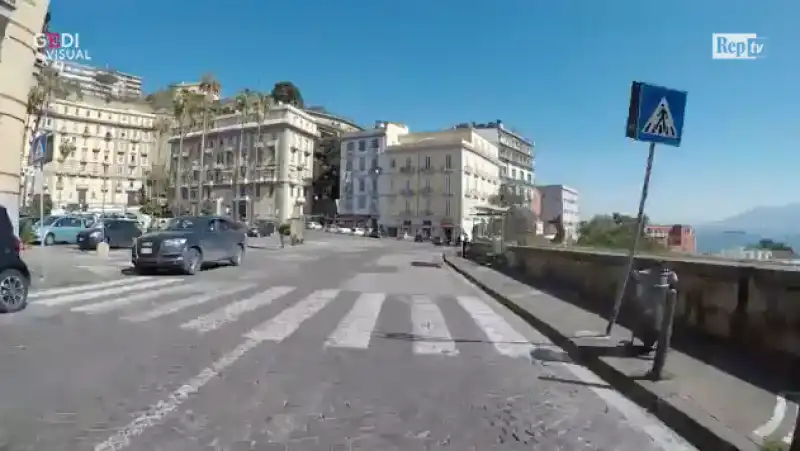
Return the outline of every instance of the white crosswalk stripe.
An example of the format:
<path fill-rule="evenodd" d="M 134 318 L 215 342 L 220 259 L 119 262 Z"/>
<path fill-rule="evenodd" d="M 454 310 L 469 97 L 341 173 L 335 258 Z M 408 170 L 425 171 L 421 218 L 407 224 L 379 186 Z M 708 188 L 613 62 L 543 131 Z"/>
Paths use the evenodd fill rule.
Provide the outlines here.
<path fill-rule="evenodd" d="M 455 343 L 452 339 L 447 325 L 439 307 L 432 302 L 427 296 L 412 296 L 411 313 L 414 338 L 414 352 L 418 354 L 458 354 L 458 350 Z"/>
<path fill-rule="evenodd" d="M 325 345 L 332 347 L 344 347 L 364 349 L 368 348 L 372 332 L 378 319 L 386 295 L 382 293 L 363 293 L 356 301 L 353 307 L 349 313 L 333 333 L 326 341 Z"/>
<path fill-rule="evenodd" d="M 181 325 L 181 329 L 193 329 L 200 333 L 205 333 L 216 329 L 228 323 L 235 321 L 246 313 L 270 304 L 275 300 L 285 295 L 294 290 L 294 287 L 274 287 L 253 296 L 218 309 L 211 313 L 200 317 Z"/>
<path fill-rule="evenodd" d="M 336 309 L 335 323 L 320 339 L 319 348 L 332 351 L 336 349 L 366 350 L 396 336 L 409 336 L 410 352 L 419 355 L 457 356 L 464 346 L 485 346 L 502 355 L 514 358 L 528 357 L 533 347 L 501 314 L 478 296 L 406 296 L 375 292 L 359 292 L 337 289 L 322 289 L 310 290 L 292 286 L 264 286 L 258 282 L 223 282 L 215 285 L 189 278 L 132 277 L 123 279 L 73 287 L 58 288 L 31 293 L 31 308 L 62 309 L 72 313 L 117 318 L 133 324 L 161 321 L 169 327 L 188 333 L 203 335 L 230 327 L 248 317 L 262 316 L 260 324 L 248 331 L 237 332 L 252 341 L 281 343 L 295 334 L 319 333 L 304 326 L 315 316 L 329 320 L 329 315 L 319 313 L 334 302 L 346 304 L 347 310 Z M 381 315 L 387 303 L 401 303 L 409 308 L 407 317 L 399 323 L 395 316 Z M 475 328 L 470 326 L 468 330 L 473 336 L 457 341 L 451 332 L 453 326 L 463 326 L 462 321 L 471 321 L 484 336 L 475 338 Z M 443 313 L 458 309 L 467 314 L 451 325 Z M 397 330 L 397 324 L 405 324 L 405 329 Z M 392 331 L 384 334 L 377 330 Z M 448 310 L 441 310 L 448 303 Z M 267 309 L 271 305 L 279 309 Z"/>

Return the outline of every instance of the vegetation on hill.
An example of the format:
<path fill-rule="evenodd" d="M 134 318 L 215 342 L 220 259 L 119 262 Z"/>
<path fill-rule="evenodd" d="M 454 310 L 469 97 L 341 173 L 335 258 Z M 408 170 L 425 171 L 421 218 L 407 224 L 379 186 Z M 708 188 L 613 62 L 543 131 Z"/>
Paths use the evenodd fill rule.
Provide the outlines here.
<path fill-rule="evenodd" d="M 587 221 L 581 221 L 579 228 L 579 238 L 577 244 L 581 246 L 605 248 L 610 249 L 629 249 L 637 232 L 636 218 L 618 213 L 613 213 L 609 215 L 597 215 Z M 645 236 L 640 236 L 638 249 L 646 251 L 658 251 L 665 250 L 663 246 Z M 644 217 L 644 224 L 648 224 L 648 218 Z"/>
<path fill-rule="evenodd" d="M 777 251 L 788 251 L 794 253 L 794 249 L 790 246 L 785 243 L 772 240 L 773 239 L 761 239 L 755 244 L 746 247 L 750 249 L 759 249 Z"/>

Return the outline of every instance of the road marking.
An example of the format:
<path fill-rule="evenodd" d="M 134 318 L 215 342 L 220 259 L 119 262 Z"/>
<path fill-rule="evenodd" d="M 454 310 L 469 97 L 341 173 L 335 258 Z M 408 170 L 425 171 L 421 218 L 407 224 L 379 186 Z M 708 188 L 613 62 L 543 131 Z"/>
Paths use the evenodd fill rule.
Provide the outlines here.
<path fill-rule="evenodd" d="M 496 350 L 501 354 L 512 357 L 529 357 L 533 347 L 525 337 L 514 329 L 498 314 L 484 302 L 476 297 L 468 296 L 458 296 L 457 299 L 462 308 L 466 310 L 472 318 L 484 332 L 492 343 Z"/>
<path fill-rule="evenodd" d="M 93 314 L 104 313 L 127 306 L 131 304 L 156 298 L 163 295 L 180 294 L 202 290 L 201 286 L 193 285 L 175 285 L 130 295 L 108 301 L 103 301 L 71 308 L 71 311 Z"/>
<path fill-rule="evenodd" d="M 413 334 L 415 338 L 414 345 L 414 354 L 442 354 L 455 355 L 459 353 L 455 343 L 452 339 L 443 316 L 439 308 L 426 296 L 412 296 L 411 311 Z"/>
<path fill-rule="evenodd" d="M 149 311 L 134 315 L 123 317 L 123 319 L 132 322 L 144 322 L 177 312 L 183 309 L 203 304 L 218 298 L 231 295 L 251 289 L 257 284 L 246 284 L 227 289 L 219 290 L 215 292 L 196 297 L 181 299 L 161 305 Z"/>
<path fill-rule="evenodd" d="M 295 287 L 289 287 L 282 286 L 270 288 L 266 291 L 258 293 L 250 298 L 230 304 L 214 311 L 206 315 L 199 317 L 180 326 L 184 330 L 192 329 L 199 333 L 206 333 L 214 330 L 228 323 L 236 321 L 244 314 L 270 304 L 275 300 L 295 290 Z"/>
<path fill-rule="evenodd" d="M 281 342 L 295 332 L 303 322 L 316 314 L 338 295 L 341 290 L 335 289 L 330 289 L 326 290 L 318 290 L 299 302 L 286 309 L 270 320 L 266 321 L 245 335 L 245 337 L 256 340 L 261 342 L 266 341 Z"/>
<path fill-rule="evenodd" d="M 165 399 L 153 405 L 145 412 L 106 440 L 95 445 L 94 451 L 119 451 L 130 446 L 133 438 L 142 434 L 149 428 L 159 423 L 183 404 L 191 395 L 195 394 L 210 381 L 231 366 L 249 351 L 259 345 L 262 341 L 252 338 L 246 340 L 231 351 L 225 354 L 173 392 Z"/>
<path fill-rule="evenodd" d="M 753 434 L 761 438 L 767 437 L 773 434 L 781 424 L 787 412 L 787 401 L 783 396 L 777 395 L 775 404 L 771 418 L 764 424 L 753 431 Z"/>
<path fill-rule="evenodd" d="M 783 442 L 790 445 L 792 441 L 794 433 L 794 429 L 788 433 L 783 439 Z"/>
<path fill-rule="evenodd" d="M 135 285 L 129 285 L 118 287 L 113 287 L 100 290 L 72 294 L 70 295 L 43 299 L 38 303 L 48 306 L 55 306 L 101 298 L 107 296 L 112 296 L 140 289 L 151 288 L 182 282 L 182 279 L 171 278 L 169 279 L 151 279 L 147 282 L 139 283 Z"/>
<path fill-rule="evenodd" d="M 32 291 L 28 296 L 29 300 L 33 300 L 54 295 L 66 294 L 95 289 L 137 283 L 141 282 L 144 279 L 152 279 L 150 278 L 141 278 L 131 277 L 122 279 L 114 280 L 107 282 L 80 285 Z"/>
<path fill-rule="evenodd" d="M 381 309 L 386 297 L 384 293 L 363 293 L 356 301 L 353 307 L 334 332 L 328 338 L 325 343 L 325 347 L 341 347 L 363 349 L 368 348 L 372 333 L 380 313 Z"/>

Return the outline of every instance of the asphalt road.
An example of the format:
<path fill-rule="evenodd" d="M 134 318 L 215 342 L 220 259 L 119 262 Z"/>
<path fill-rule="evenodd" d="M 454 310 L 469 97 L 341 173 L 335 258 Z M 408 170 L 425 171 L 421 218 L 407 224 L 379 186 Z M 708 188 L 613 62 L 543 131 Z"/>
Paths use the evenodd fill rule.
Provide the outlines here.
<path fill-rule="evenodd" d="M 592 450 L 638 451 L 690 449 L 666 427 L 597 381 L 570 363 L 538 333 L 448 269 L 414 265 L 435 260 L 438 249 L 422 244 L 344 237 L 327 237 L 292 249 L 250 249 L 244 266 L 214 268 L 191 278 L 178 276 L 143 277 L 119 275 L 85 286 L 34 290 L 28 310 L 0 317 L 0 450 L 140 450 L 144 451 L 265 450 Z"/>

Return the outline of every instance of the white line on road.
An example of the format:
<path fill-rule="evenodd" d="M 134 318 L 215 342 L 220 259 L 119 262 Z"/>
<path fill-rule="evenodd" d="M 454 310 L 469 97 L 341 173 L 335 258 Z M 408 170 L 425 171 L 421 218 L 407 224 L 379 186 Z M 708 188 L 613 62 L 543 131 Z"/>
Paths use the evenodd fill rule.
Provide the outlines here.
<path fill-rule="evenodd" d="M 794 429 L 791 431 L 783 438 L 783 442 L 790 445 L 793 443 L 791 443 L 793 438 L 794 433 Z"/>
<path fill-rule="evenodd" d="M 275 300 L 295 290 L 295 287 L 273 287 L 266 291 L 257 294 L 245 300 L 239 301 L 216 310 L 210 313 L 183 324 L 181 328 L 187 330 L 191 329 L 201 333 L 206 333 L 214 330 L 228 323 L 236 321 L 244 314 L 270 304 Z"/>
<path fill-rule="evenodd" d="M 149 281 L 144 282 L 133 285 L 127 285 L 119 287 L 113 287 L 95 291 L 91 291 L 44 299 L 38 302 L 47 306 L 54 306 L 96 299 L 106 296 L 112 296 L 136 290 L 151 288 L 182 282 L 182 279 L 170 278 L 168 279 L 148 279 Z M 137 279 L 140 281 L 143 279 Z"/>
<path fill-rule="evenodd" d="M 209 382 L 240 359 L 243 355 L 257 346 L 261 342 L 255 339 L 248 339 L 231 351 L 221 357 L 173 392 L 165 399 L 153 405 L 144 413 L 106 440 L 94 446 L 94 451 L 119 451 L 131 445 L 132 438 L 139 436 L 149 428 L 161 422 L 164 418 L 177 409 L 192 395 L 196 393 Z"/>
<path fill-rule="evenodd" d="M 244 336 L 261 342 L 268 341 L 281 342 L 295 332 L 303 322 L 317 313 L 323 308 L 339 294 L 340 290 L 336 289 L 329 289 L 316 291 L 304 299 L 283 311 L 275 317 L 263 323 Z"/>
<path fill-rule="evenodd" d="M 512 357 L 529 357 L 533 347 L 523 335 L 518 332 L 511 326 L 499 315 L 484 302 L 476 297 L 468 296 L 458 296 L 457 301 L 469 314 L 478 325 L 482 329 L 498 352 L 504 355 Z"/>
<path fill-rule="evenodd" d="M 33 300 L 49 296 L 73 293 L 101 288 L 139 283 L 143 280 L 150 279 L 148 278 L 142 278 L 131 277 L 127 278 L 115 280 L 106 282 L 80 285 L 58 288 L 48 289 L 33 291 L 28 296 L 29 300 Z"/>
<path fill-rule="evenodd" d="M 99 302 L 71 308 L 71 311 L 76 312 L 90 313 L 91 314 L 104 313 L 130 305 L 139 302 L 158 298 L 159 296 L 181 294 L 200 291 L 202 287 L 195 285 L 174 285 L 159 289 L 133 294 L 128 296 L 118 297 L 112 300 Z"/>
<path fill-rule="evenodd" d="M 772 415 L 768 421 L 753 431 L 753 434 L 761 438 L 767 437 L 773 434 L 781 424 L 787 412 L 787 401 L 783 396 L 777 395 L 775 404 Z"/>
<path fill-rule="evenodd" d="M 442 354 L 455 355 L 459 353 L 455 343 L 452 339 L 443 316 L 439 308 L 426 296 L 412 296 L 411 311 L 413 333 L 415 337 L 414 346 L 414 353 L 419 354 Z"/>
<path fill-rule="evenodd" d="M 342 321 L 335 331 L 329 336 L 325 343 L 325 347 L 342 347 L 364 349 L 368 348 L 372 333 L 380 313 L 384 301 L 387 296 L 383 293 L 363 293 L 356 301 L 353 307 L 347 316 Z"/>
<path fill-rule="evenodd" d="M 230 288 L 221 290 L 200 296 L 178 300 L 161 305 L 149 311 L 134 315 L 123 317 L 123 319 L 132 322 L 143 322 L 178 312 L 183 309 L 203 304 L 215 299 L 234 294 L 251 289 L 257 285 L 253 284 L 246 284 Z"/>

